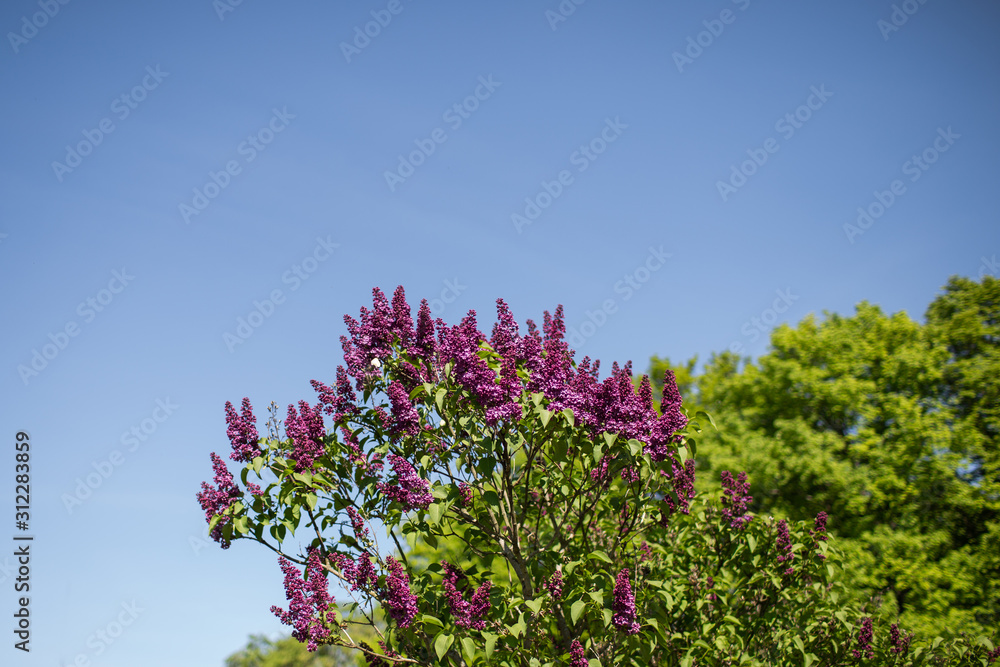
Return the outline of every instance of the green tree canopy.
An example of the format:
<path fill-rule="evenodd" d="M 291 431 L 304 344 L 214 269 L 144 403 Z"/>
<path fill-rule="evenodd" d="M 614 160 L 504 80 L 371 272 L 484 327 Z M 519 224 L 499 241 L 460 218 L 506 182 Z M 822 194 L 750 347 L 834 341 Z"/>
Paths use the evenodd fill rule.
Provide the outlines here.
<path fill-rule="evenodd" d="M 831 516 L 830 529 L 848 555 L 846 566 L 860 595 L 881 597 L 883 614 L 925 637 L 990 631 L 1000 625 L 1000 357 L 1000 281 L 988 276 L 980 282 L 953 277 L 927 310 L 925 325 L 901 313 L 888 316 L 877 306 L 862 301 L 851 318 L 827 313 L 821 321 L 811 315 L 794 327 L 783 325 L 772 333 L 769 352 L 754 361 L 728 353 L 713 355 L 700 374 L 694 374 L 695 359 L 679 367 L 654 356 L 650 376 L 658 379 L 668 367 L 692 385 L 688 397 L 715 417 L 720 433 L 706 433 L 698 455 L 699 477 L 709 488 L 718 482 L 718 470 L 748 470 L 755 492 L 753 510 L 801 520 L 826 510 Z"/>

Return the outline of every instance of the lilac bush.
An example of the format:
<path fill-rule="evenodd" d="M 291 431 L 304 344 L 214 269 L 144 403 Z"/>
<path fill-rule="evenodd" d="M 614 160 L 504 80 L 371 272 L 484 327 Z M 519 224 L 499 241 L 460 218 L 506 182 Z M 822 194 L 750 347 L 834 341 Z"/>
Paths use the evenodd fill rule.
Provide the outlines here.
<path fill-rule="evenodd" d="M 390 299 L 375 288 L 372 307 L 345 319 L 348 335 L 340 337 L 345 363 L 336 369 L 332 386 L 313 379 L 317 400 L 289 405 L 283 424 L 273 409 L 265 438 L 259 434 L 250 401 L 244 398 L 239 415 L 229 402 L 224 409 L 234 463 L 241 464 L 240 487 L 222 459 L 212 453 L 214 485 L 204 483 L 198 497 L 214 538 L 224 547 L 237 538 L 258 541 L 278 553 L 289 608 L 273 611 L 311 649 L 331 643 L 361 651 L 370 665 L 680 665 L 831 665 L 892 658 L 891 665 L 940 664 L 941 656 L 986 659 L 993 645 L 913 647 L 897 627 L 880 628 L 864 610 L 846 601 L 838 583 L 837 554 L 826 534 L 826 513 L 811 524 L 757 519 L 749 510 L 753 500 L 746 474 L 723 472 L 720 497 L 696 495 L 696 438 L 711 417 L 687 414 L 672 373 L 667 372 L 660 405 L 654 405 L 649 377 L 633 381 L 631 364 L 615 364 L 602 380 L 599 361 L 576 357 L 566 342 L 562 307 L 521 329 L 502 299 L 490 337 L 481 332 L 472 310 L 456 326 L 432 318 L 426 299 L 414 318 L 402 287 Z M 355 622 L 373 626 L 378 646 L 355 643 L 349 630 Z M 337 605 L 328 590 L 333 582 L 345 592 Z M 418 549 L 437 557 L 408 560 Z"/>

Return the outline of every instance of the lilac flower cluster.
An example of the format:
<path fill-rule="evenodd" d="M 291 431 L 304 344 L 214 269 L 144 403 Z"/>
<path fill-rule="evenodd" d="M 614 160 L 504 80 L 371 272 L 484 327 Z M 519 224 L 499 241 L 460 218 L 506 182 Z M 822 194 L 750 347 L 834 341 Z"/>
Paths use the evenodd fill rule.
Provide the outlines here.
<path fill-rule="evenodd" d="M 324 407 L 326 413 L 334 416 L 335 421 L 339 421 L 348 416 L 356 415 L 360 410 L 357 405 L 357 396 L 350 382 L 347 372 L 343 366 L 339 366 L 337 370 L 335 388 L 330 387 L 316 380 L 311 380 L 311 384 L 319 395 L 319 401 Z"/>
<path fill-rule="evenodd" d="M 781 519 L 777 524 L 777 533 L 776 548 L 779 554 L 776 560 L 777 563 L 791 562 L 795 558 L 789 533 L 787 520 Z M 789 566 L 783 573 L 785 575 L 790 575 L 794 573 L 794 567 Z"/>
<path fill-rule="evenodd" d="M 553 599 L 557 601 L 562 599 L 563 591 L 563 580 L 561 570 L 557 569 L 545 584 L 545 587 L 549 592 Z"/>
<path fill-rule="evenodd" d="M 402 457 L 394 454 L 388 454 L 388 459 L 397 478 L 395 483 L 379 483 L 378 488 L 386 497 L 403 505 L 406 512 L 416 509 L 425 509 L 433 502 L 433 497 L 429 491 L 430 483 L 419 476 L 413 466 Z"/>
<path fill-rule="evenodd" d="M 347 506 L 346 510 L 349 516 L 354 534 L 358 541 L 363 542 L 369 541 L 369 530 L 359 512 L 352 506 Z"/>
<path fill-rule="evenodd" d="M 873 646 L 872 648 L 873 634 L 872 620 L 869 616 L 862 619 L 862 624 L 857 637 L 858 647 L 852 650 L 853 656 L 856 661 L 862 659 L 862 654 L 867 659 L 871 659 L 873 655 Z"/>
<path fill-rule="evenodd" d="M 471 486 L 465 482 L 459 482 L 459 502 L 462 507 L 467 507 L 472 503 L 473 497 L 473 492 Z"/>
<path fill-rule="evenodd" d="M 231 402 L 227 401 L 225 405 L 227 427 L 227 434 L 232 446 L 231 459 L 238 462 L 249 462 L 262 453 L 259 447 L 259 437 L 256 427 L 256 421 L 251 404 L 248 398 L 244 396 L 241 407 L 241 416 L 237 414 Z"/>
<path fill-rule="evenodd" d="M 274 605 L 270 610 L 285 624 L 296 628 L 292 635 L 301 642 L 307 643 L 308 651 L 315 651 L 320 643 L 329 638 L 331 631 L 327 624 L 334 620 L 327 616 L 334 604 L 334 599 L 328 594 L 328 583 L 323 571 L 318 550 L 311 550 L 307 561 L 308 579 L 304 581 L 300 572 L 293 564 L 283 557 L 279 558 L 281 568 L 285 575 L 284 583 L 286 598 L 289 602 L 289 610 L 285 611 Z"/>
<path fill-rule="evenodd" d="M 285 430 L 292 442 L 291 458 L 296 461 L 296 472 L 301 472 L 312 467 L 315 460 L 325 454 L 325 447 L 323 440 L 326 434 L 321 410 L 319 405 L 312 409 L 307 401 L 299 401 L 299 411 L 289 404 L 285 424 Z"/>
<path fill-rule="evenodd" d="M 584 647 L 578 640 L 574 639 L 571 644 L 570 659 L 570 667 L 588 667 L 589 663 L 585 655 Z"/>
<path fill-rule="evenodd" d="M 387 556 L 386 562 L 389 572 L 386 581 L 386 590 L 382 594 L 382 600 L 390 615 L 402 628 L 408 628 L 417 614 L 417 596 L 410 591 L 409 579 L 402 565 L 391 556 Z"/>
<path fill-rule="evenodd" d="M 636 618 L 636 611 L 635 600 L 631 585 L 627 568 L 622 568 L 617 576 L 614 589 L 613 612 L 612 624 L 627 634 L 637 634 L 641 627 Z"/>
<path fill-rule="evenodd" d="M 410 401 L 407 391 L 400 382 L 392 382 L 387 391 L 392 407 L 392 414 L 391 433 L 396 436 L 403 434 L 414 435 L 420 432 L 420 416 Z"/>
<path fill-rule="evenodd" d="M 729 471 L 722 471 L 721 476 L 721 481 L 723 488 L 722 507 L 722 515 L 724 519 L 730 522 L 730 526 L 735 529 L 744 529 L 753 518 L 745 512 L 753 499 L 749 494 L 750 486 L 745 472 L 740 472 L 735 482 Z"/>
<path fill-rule="evenodd" d="M 674 457 L 670 458 L 672 474 L 672 484 L 680 505 L 675 504 L 672 496 L 666 496 L 663 501 L 664 507 L 664 526 L 667 517 L 678 511 L 684 514 L 690 514 L 690 502 L 695 496 L 695 460 L 687 459 L 682 467 Z M 660 470 L 660 476 L 667 476 L 666 471 Z"/>
<path fill-rule="evenodd" d="M 213 452 L 211 458 L 213 463 L 214 481 L 217 486 L 210 485 L 206 482 L 201 483 L 202 491 L 197 494 L 197 498 L 205 514 L 207 522 L 211 522 L 213 517 L 220 514 L 234 503 L 242 498 L 242 494 L 234 482 L 233 476 L 228 470 L 224 461 Z M 230 546 L 230 542 L 222 537 L 221 528 L 230 521 L 230 517 L 223 517 L 211 532 L 211 537 L 220 544 L 222 548 L 226 549 Z"/>
<path fill-rule="evenodd" d="M 715 584 L 713 576 L 708 576 L 706 583 L 706 588 L 710 590 L 714 588 Z M 718 598 L 717 594 L 713 592 L 710 592 L 707 597 L 710 602 L 715 602 Z"/>
<path fill-rule="evenodd" d="M 330 556 L 330 560 L 341 572 L 344 578 L 351 586 L 351 592 L 359 589 L 368 590 L 374 587 L 377 581 L 377 576 L 370 555 L 366 552 L 358 557 L 357 562 L 345 554 L 334 554 Z"/>
<path fill-rule="evenodd" d="M 890 641 L 891 645 L 890 650 L 891 653 L 905 656 L 908 652 L 909 646 L 915 634 L 911 633 L 903 637 L 900 636 L 898 625 L 894 623 L 890 627 Z"/>
<path fill-rule="evenodd" d="M 442 561 L 445 572 L 443 583 L 445 591 L 445 596 L 448 601 L 456 623 L 460 627 L 483 631 L 486 627 L 485 617 L 491 607 L 489 595 L 492 585 L 489 580 L 484 581 L 474 593 L 470 601 L 465 601 L 463 594 L 456 588 L 459 582 L 466 580 L 466 576 L 464 572 L 446 561 Z"/>
<path fill-rule="evenodd" d="M 543 392 L 553 412 L 570 408 L 577 419 L 588 427 L 593 438 L 607 432 L 641 440 L 654 461 L 669 461 L 676 492 L 685 505 L 694 470 L 675 462 L 672 445 L 680 441 L 679 431 L 687 424 L 674 375 L 666 373 L 660 416 L 652 405 L 652 389 L 647 377 L 636 390 L 633 385 L 631 363 L 621 366 L 614 363 L 610 377 L 598 381 L 599 363 L 586 358 L 576 367 L 573 363 L 573 351 L 567 347 L 562 306 L 557 308 L 554 316 L 545 311 L 542 331 L 529 319 L 527 334 L 522 335 L 506 303 L 497 299 L 497 321 L 489 340 L 478 330 L 475 311 L 471 311 L 459 324 L 451 327 L 442 320 L 432 321 L 426 301 L 422 301 L 415 330 L 402 286 L 394 292 L 391 305 L 379 288 L 373 290 L 373 309 L 361 308 L 360 321 L 345 317 L 350 337 L 341 337 L 346 367 L 338 369 L 338 388 L 336 392 L 316 382 L 322 403 L 336 414 L 346 414 L 355 400 L 342 388 L 351 376 L 357 389 L 380 372 L 371 365 L 372 359 L 389 360 L 397 343 L 404 354 L 395 365 L 405 371 L 398 379 L 401 388 L 392 389 L 393 424 L 397 433 L 418 434 L 420 421 L 404 392 L 439 375 L 447 364 L 452 363 L 452 377 L 484 410 L 487 424 L 522 418 L 520 400 L 524 392 Z M 479 352 L 485 342 L 499 355 L 499 369 L 492 368 Z M 522 367 L 530 378 L 524 382 L 517 374 Z M 634 470 L 625 470 L 624 479 L 634 479 Z"/>

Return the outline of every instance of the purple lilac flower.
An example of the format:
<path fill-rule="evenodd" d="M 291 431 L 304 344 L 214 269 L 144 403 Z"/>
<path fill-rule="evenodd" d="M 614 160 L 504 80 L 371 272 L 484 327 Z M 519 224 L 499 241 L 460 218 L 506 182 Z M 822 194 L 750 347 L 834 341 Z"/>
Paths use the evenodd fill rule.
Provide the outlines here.
<path fill-rule="evenodd" d="M 791 562 L 795 558 L 789 533 L 787 520 L 781 519 L 777 525 L 777 533 L 776 548 L 779 554 L 776 560 L 777 563 Z M 794 572 L 794 568 L 790 566 L 785 570 L 784 574 L 789 575 Z"/>
<path fill-rule="evenodd" d="M 270 610 L 285 624 L 296 628 L 292 635 L 301 642 L 306 642 L 309 651 L 315 651 L 318 645 L 328 638 L 332 632 L 326 624 L 333 620 L 327 616 L 334 604 L 334 599 L 328 594 L 328 583 L 322 568 L 319 553 L 315 548 L 310 553 L 307 563 L 308 577 L 304 582 L 301 573 L 284 556 L 278 559 L 285 576 L 284 583 L 286 598 L 289 602 L 289 610 L 285 611 L 274 605 Z"/>
<path fill-rule="evenodd" d="M 417 435 L 420 431 L 420 416 L 410 401 L 408 393 L 400 382 L 392 382 L 388 389 L 388 394 L 392 408 L 392 415 L 391 432 L 395 435 Z"/>
<path fill-rule="evenodd" d="M 369 530 L 359 512 L 352 506 L 347 506 L 346 510 L 349 516 L 355 536 L 359 541 L 368 541 L 369 537 Z"/>
<path fill-rule="evenodd" d="M 197 498 L 202 508 L 205 512 L 206 521 L 210 523 L 213 517 L 221 513 L 242 498 L 243 494 L 235 484 L 232 475 L 228 470 L 224 461 L 213 452 L 211 458 L 213 463 L 214 481 L 217 487 L 210 485 L 206 482 L 201 483 L 202 491 L 197 494 Z M 227 549 L 230 545 L 230 541 L 223 539 L 221 531 L 222 527 L 230 521 L 230 517 L 222 517 L 211 533 L 211 537 L 220 544 L 223 549 Z"/>
<path fill-rule="evenodd" d="M 580 642 L 574 639 L 571 644 L 570 659 L 570 667 L 588 667 L 589 663 L 585 656 L 584 648 Z"/>
<path fill-rule="evenodd" d="M 248 491 L 250 492 L 252 496 L 259 496 L 263 495 L 261 488 L 257 485 L 251 482 L 248 482 L 247 487 Z"/>
<path fill-rule="evenodd" d="M 409 627 L 417 613 L 417 596 L 410 591 L 409 580 L 402 565 L 391 556 L 387 556 L 386 562 L 389 572 L 386 582 L 387 590 L 383 592 L 383 601 L 391 617 L 403 628 Z"/>
<path fill-rule="evenodd" d="M 866 659 L 870 659 L 873 655 L 873 649 L 871 645 L 873 640 L 872 621 L 871 617 L 862 618 L 862 625 L 857 637 L 858 647 L 852 651 L 855 660 L 860 660 L 863 654 Z"/>
<path fill-rule="evenodd" d="M 292 441 L 292 447 L 291 458 L 296 461 L 296 472 L 301 472 L 311 468 L 315 460 L 325 454 L 325 446 L 323 442 L 325 431 L 321 409 L 319 405 L 312 409 L 307 401 L 299 401 L 299 411 L 289 404 L 285 424 L 286 433 Z"/>
<path fill-rule="evenodd" d="M 628 569 L 623 567 L 617 575 L 614 591 L 613 612 L 612 624 L 627 634 L 637 634 L 641 627 L 636 618 L 635 598 L 630 583 Z"/>
<path fill-rule="evenodd" d="M 484 581 L 476 590 L 470 601 L 466 601 L 463 595 L 457 588 L 456 584 L 467 579 L 464 572 L 446 561 L 442 561 L 445 571 L 443 586 L 445 590 L 445 596 L 448 601 L 457 626 L 483 631 L 487 625 L 483 617 L 487 614 L 490 609 L 489 593 L 492 585 L 489 580 Z"/>
<path fill-rule="evenodd" d="M 342 365 L 337 367 L 335 388 L 330 387 L 316 380 L 311 380 L 311 384 L 319 395 L 319 403 L 324 406 L 324 411 L 328 414 L 333 415 L 335 421 L 339 421 L 348 416 L 356 415 L 360 410 L 357 404 L 357 396 L 350 382 L 347 371 Z"/>
<path fill-rule="evenodd" d="M 397 477 L 395 483 L 379 483 L 378 487 L 380 491 L 390 499 L 400 503 L 407 512 L 416 509 L 425 509 L 433 502 L 433 497 L 429 491 L 430 483 L 419 476 L 413 466 L 402 457 L 394 454 L 389 454 L 388 459 Z"/>
<path fill-rule="evenodd" d="M 714 579 L 711 575 L 707 577 L 706 586 L 707 589 L 713 589 L 715 584 Z M 713 592 L 708 594 L 708 599 L 711 603 L 717 601 L 717 594 Z"/>
<path fill-rule="evenodd" d="M 911 633 L 903 637 L 900 636 L 900 632 L 897 624 L 893 623 L 890 628 L 890 644 L 891 642 L 890 652 L 894 654 L 899 654 L 905 656 L 908 652 L 909 646 L 915 634 Z"/>
<path fill-rule="evenodd" d="M 734 481 L 729 471 L 722 471 L 721 476 L 723 490 L 722 505 L 722 515 L 724 519 L 730 522 L 730 527 L 743 530 L 753 518 L 745 512 L 748 506 L 753 499 L 749 494 L 750 486 L 745 472 L 739 472 L 738 479 Z"/>
<path fill-rule="evenodd" d="M 241 407 L 241 416 L 237 414 L 231 402 L 227 401 L 225 405 L 226 421 L 228 426 L 227 433 L 232 446 L 231 460 L 242 462 L 248 462 L 261 455 L 261 451 L 259 447 L 259 437 L 256 427 L 256 420 L 249 399 L 244 396 Z"/>
<path fill-rule="evenodd" d="M 341 572 L 344 578 L 351 586 L 351 591 L 362 589 L 367 590 L 374 586 L 377 581 L 377 576 L 370 556 L 366 551 L 355 561 L 345 554 L 332 554 L 329 559 Z"/>
<path fill-rule="evenodd" d="M 545 586 L 554 600 L 561 600 L 563 593 L 563 580 L 561 570 L 557 569 L 545 584 Z"/>
<path fill-rule="evenodd" d="M 473 492 L 471 486 L 465 482 L 459 482 L 459 502 L 462 507 L 467 507 L 472 504 L 473 496 Z"/>

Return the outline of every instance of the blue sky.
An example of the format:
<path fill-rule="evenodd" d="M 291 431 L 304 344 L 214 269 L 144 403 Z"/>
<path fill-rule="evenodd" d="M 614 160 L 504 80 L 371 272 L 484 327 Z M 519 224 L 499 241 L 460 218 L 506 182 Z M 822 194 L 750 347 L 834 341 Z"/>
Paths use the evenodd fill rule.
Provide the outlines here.
<path fill-rule="evenodd" d="M 70 2 L 14 0 L 1 8 L 0 266 L 4 287 L 0 421 L 6 441 L 0 489 L 14 515 L 14 433 L 23 428 L 31 435 L 31 654 L 13 650 L 14 560 L 0 555 L 0 609 L 7 623 L 3 665 L 218 665 L 252 633 L 283 630 L 268 608 L 285 601 L 274 555 L 257 545 L 238 542 L 227 552 L 207 542 L 195 492 L 211 474 L 209 451 L 227 451 L 223 404 L 249 396 L 257 409 L 314 398 L 309 379 L 332 381 L 341 353 L 342 316 L 370 303 L 371 287 L 404 285 L 413 304 L 426 296 L 448 322 L 475 308 L 489 327 L 496 297 L 506 299 L 521 323 L 563 303 L 579 354 L 645 366 L 653 353 L 677 360 L 732 348 L 754 356 L 765 351 L 770 326 L 827 310 L 850 314 L 861 299 L 918 318 L 950 275 L 996 274 L 1000 83 L 1000 6 L 987 0 L 771 3 L 752 0 L 676 3 L 587 1 L 558 3 L 364 2 Z M 66 504 L 90 474 L 99 484 L 80 503 Z M 258 323 L 234 344 L 240 317 Z"/>

